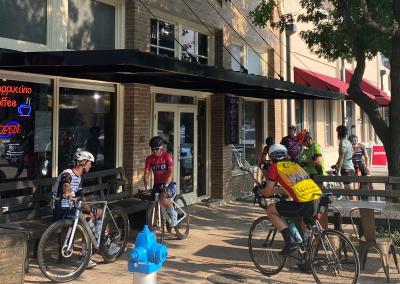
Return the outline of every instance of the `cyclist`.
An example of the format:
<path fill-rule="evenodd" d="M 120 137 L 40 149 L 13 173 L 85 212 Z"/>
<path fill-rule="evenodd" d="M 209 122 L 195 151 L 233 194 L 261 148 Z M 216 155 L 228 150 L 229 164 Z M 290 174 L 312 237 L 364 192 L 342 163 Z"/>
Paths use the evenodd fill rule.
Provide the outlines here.
<path fill-rule="evenodd" d="M 275 144 L 274 139 L 274 138 L 270 136 L 268 137 L 267 137 L 265 141 L 266 145 L 263 148 L 263 150 L 261 154 L 260 160 L 258 161 L 258 165 L 260 169 L 262 169 L 264 177 L 267 177 L 267 172 L 268 168 L 271 163 L 271 162 L 268 157 L 268 152 L 270 147 L 274 144 Z"/>
<path fill-rule="evenodd" d="M 355 134 L 351 134 L 348 138 L 352 145 L 353 151 L 352 161 L 355 169 L 355 171 L 359 170 L 362 176 L 366 176 L 369 174 L 369 170 L 368 166 L 369 162 L 369 158 L 364 145 L 363 144 L 358 142 L 358 138 Z"/>
<path fill-rule="evenodd" d="M 72 168 L 66 169 L 61 172 L 52 188 L 52 201 L 53 215 L 56 220 L 68 218 L 73 218 L 75 214 L 74 202 L 68 198 L 71 197 L 81 196 L 81 176 L 85 173 L 89 172 L 90 169 L 95 160 L 93 155 L 89 152 L 78 149 L 73 156 L 73 161 L 74 165 Z M 91 220 L 95 224 L 97 219 L 96 230 L 96 235 L 100 233 L 102 221 L 101 220 L 103 210 L 100 208 L 92 208 L 87 204 L 83 202 L 84 214 L 87 220 Z M 90 260 L 88 264 L 87 268 L 91 268 L 97 265 L 94 261 Z M 113 254 L 120 249 L 117 247 L 110 247 L 110 253 Z"/>
<path fill-rule="evenodd" d="M 165 141 L 159 136 L 155 136 L 149 141 L 149 145 L 151 148 L 152 154 L 146 157 L 144 173 L 144 185 L 147 190 L 149 189 L 148 185 L 149 185 L 150 172 L 152 171 L 154 176 L 154 184 L 152 192 L 152 199 L 154 199 L 155 193 L 160 193 L 159 198 L 160 203 L 166 210 L 171 220 L 171 227 L 175 227 L 177 224 L 177 213 L 173 206 L 171 198 L 175 195 L 176 190 L 176 186 L 173 180 L 173 168 L 174 166 L 172 156 L 170 153 L 164 151 L 163 148 Z"/>
<path fill-rule="evenodd" d="M 282 138 L 280 144 L 284 145 L 287 148 L 289 157 L 291 161 L 297 162 L 302 149 L 301 145 L 298 144 L 296 140 L 296 126 L 291 124 L 288 128 L 288 135 Z"/>
<path fill-rule="evenodd" d="M 299 161 L 298 162 L 304 169 L 311 178 L 315 175 L 326 175 L 325 166 L 321 148 L 319 144 L 313 141 L 311 136 L 307 130 L 305 129 L 299 132 L 296 138 L 297 139 L 297 143 L 301 145 L 303 149 L 299 157 Z"/>
<path fill-rule="evenodd" d="M 268 180 L 266 186 L 258 191 L 263 196 L 270 197 L 274 194 L 284 194 L 292 198 L 294 201 L 280 201 L 268 205 L 267 210 L 267 214 L 271 222 L 277 230 L 281 232 L 285 243 L 284 247 L 280 253 L 282 255 L 287 255 L 296 250 L 297 248 L 296 244 L 291 243 L 291 235 L 288 226 L 282 217 L 302 217 L 305 224 L 312 225 L 318 208 L 318 204 L 322 194 L 321 190 L 300 166 L 296 163 L 289 161 L 286 147 L 280 144 L 273 144 L 269 150 L 269 155 L 273 163 L 268 170 Z M 278 190 L 274 187 L 277 181 L 283 188 Z"/>

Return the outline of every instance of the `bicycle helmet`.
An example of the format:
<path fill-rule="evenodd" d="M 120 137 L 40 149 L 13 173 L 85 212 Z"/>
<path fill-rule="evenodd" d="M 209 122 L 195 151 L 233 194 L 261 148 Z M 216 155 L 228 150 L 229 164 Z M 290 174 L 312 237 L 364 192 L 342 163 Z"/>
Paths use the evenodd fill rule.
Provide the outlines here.
<path fill-rule="evenodd" d="M 336 129 L 337 132 L 339 137 L 342 138 L 346 137 L 348 133 L 348 131 L 347 127 L 343 125 L 339 125 Z"/>
<path fill-rule="evenodd" d="M 303 129 L 302 131 L 297 134 L 296 139 L 297 143 L 300 144 L 308 138 L 312 138 L 311 137 L 307 129 Z"/>
<path fill-rule="evenodd" d="M 267 146 L 271 146 L 271 145 L 275 144 L 274 138 L 270 136 L 266 138 L 265 142 Z"/>
<path fill-rule="evenodd" d="M 74 153 L 73 160 L 75 164 L 79 164 L 86 160 L 93 162 L 95 161 L 94 157 L 91 153 L 87 151 L 83 151 L 79 149 Z"/>
<path fill-rule="evenodd" d="M 356 135 L 352 134 L 350 135 L 349 135 L 348 139 L 352 144 L 356 144 L 358 141 L 358 137 Z"/>
<path fill-rule="evenodd" d="M 269 155 L 271 159 L 272 160 L 276 162 L 277 161 L 281 161 L 285 159 L 287 155 L 287 150 L 285 146 L 281 144 L 273 144 L 269 149 Z"/>
<path fill-rule="evenodd" d="M 154 136 L 154 137 L 150 139 L 149 144 L 150 147 L 153 148 L 158 148 L 162 147 L 165 143 L 165 141 L 159 136 Z"/>

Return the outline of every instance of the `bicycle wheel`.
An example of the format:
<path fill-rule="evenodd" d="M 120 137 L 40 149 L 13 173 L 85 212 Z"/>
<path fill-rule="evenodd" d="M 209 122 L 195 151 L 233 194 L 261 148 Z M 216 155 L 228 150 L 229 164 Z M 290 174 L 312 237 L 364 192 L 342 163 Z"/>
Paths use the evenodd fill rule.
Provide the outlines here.
<path fill-rule="evenodd" d="M 258 270 L 265 275 L 273 275 L 279 273 L 283 268 L 288 258 L 279 254 L 279 253 L 284 243 L 281 235 L 272 225 L 267 216 L 262 216 L 255 221 L 252 225 L 249 232 L 248 243 L 249 253 L 252 260 Z"/>
<path fill-rule="evenodd" d="M 162 211 L 163 210 L 160 206 L 158 202 L 153 202 L 153 203 L 148 210 L 147 223 L 149 227 L 150 231 L 151 230 L 155 233 L 157 242 L 162 243 L 163 243 L 164 239 L 164 235 L 165 223 L 164 217 Z"/>
<path fill-rule="evenodd" d="M 118 207 L 114 207 L 111 211 L 111 216 L 109 213 L 105 215 L 105 219 L 103 225 L 101 234 L 102 238 L 100 242 L 100 248 L 103 259 L 107 263 L 113 262 L 119 258 L 124 252 L 127 245 L 130 228 L 129 224 L 129 220 L 127 215 L 122 208 Z"/>
<path fill-rule="evenodd" d="M 69 251 L 63 250 L 63 246 L 66 239 L 69 239 L 70 234 L 73 224 L 73 220 L 69 219 L 64 219 L 53 224 L 45 231 L 40 240 L 38 246 L 37 256 L 39 267 L 43 274 L 49 279 L 55 282 L 65 282 L 73 280 L 79 277 L 85 269 L 92 253 L 92 245 L 88 234 L 81 224 L 77 225 L 72 245 L 72 249 Z"/>
<path fill-rule="evenodd" d="M 190 220 L 190 216 L 187 204 L 185 200 L 182 195 L 176 195 L 174 199 L 174 201 L 176 204 L 175 208 L 177 212 L 178 225 L 174 228 L 177 236 L 180 240 L 187 238 L 188 234 L 189 234 Z"/>
<path fill-rule="evenodd" d="M 358 255 L 355 248 L 346 236 L 338 231 L 329 229 L 323 231 L 320 236 L 319 236 L 313 241 L 310 254 L 310 262 L 313 275 L 316 283 L 339 283 L 343 284 L 350 283 L 357 283 L 360 271 L 360 265 Z"/>

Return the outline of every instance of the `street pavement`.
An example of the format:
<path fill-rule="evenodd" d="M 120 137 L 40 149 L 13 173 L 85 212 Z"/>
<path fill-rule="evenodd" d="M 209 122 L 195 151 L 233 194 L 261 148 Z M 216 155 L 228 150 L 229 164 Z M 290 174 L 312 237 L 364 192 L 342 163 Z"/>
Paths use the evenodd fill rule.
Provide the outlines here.
<path fill-rule="evenodd" d="M 285 268 L 278 275 L 267 277 L 259 273 L 254 266 L 248 253 L 247 238 L 249 229 L 253 221 L 264 213 L 261 208 L 254 206 L 251 202 L 241 201 L 232 201 L 215 208 L 210 208 L 202 204 L 197 204 L 190 207 L 191 213 L 191 227 L 189 237 L 184 240 L 177 240 L 173 234 L 167 234 L 166 244 L 168 248 L 169 256 L 163 267 L 158 273 L 157 283 L 299 283 L 315 283 L 311 274 L 300 272 L 293 261 L 289 261 Z M 119 260 L 111 264 L 101 263 L 101 257 L 96 258 L 100 261 L 95 268 L 85 271 L 80 278 L 69 283 L 103 283 L 118 284 L 133 283 L 133 274 L 128 272 L 127 264 L 134 237 L 132 233 L 128 250 Z M 362 272 L 359 284 L 386 283 L 386 279 L 378 255 L 371 252 L 366 264 L 366 270 Z M 42 274 L 36 264 L 32 261 L 29 274 L 25 275 L 25 283 L 50 283 Z M 400 283 L 400 276 L 397 272 L 391 257 L 391 283 Z"/>

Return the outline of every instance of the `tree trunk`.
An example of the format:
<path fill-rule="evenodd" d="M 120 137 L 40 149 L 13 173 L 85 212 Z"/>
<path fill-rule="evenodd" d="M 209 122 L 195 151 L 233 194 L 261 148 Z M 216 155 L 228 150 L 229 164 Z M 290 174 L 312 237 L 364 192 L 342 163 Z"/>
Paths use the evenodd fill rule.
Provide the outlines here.
<path fill-rule="evenodd" d="M 389 109 L 389 138 L 385 146 L 386 153 L 388 161 L 388 168 L 390 176 L 400 176 L 400 107 L 400 102 L 399 98 L 400 94 L 400 33 L 398 30 L 392 38 L 392 50 L 390 62 L 391 68 L 390 76 L 391 82 L 391 103 Z M 400 189 L 400 186 L 396 189 Z"/>

